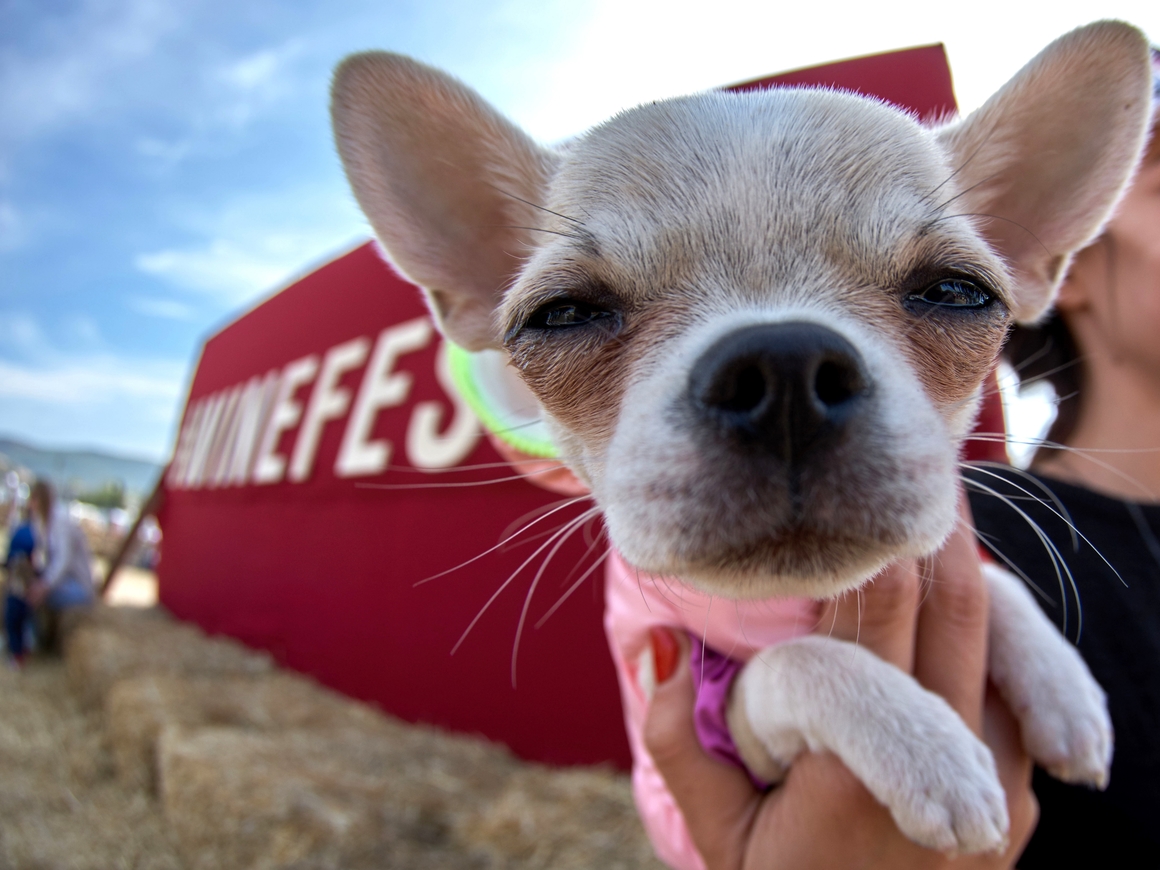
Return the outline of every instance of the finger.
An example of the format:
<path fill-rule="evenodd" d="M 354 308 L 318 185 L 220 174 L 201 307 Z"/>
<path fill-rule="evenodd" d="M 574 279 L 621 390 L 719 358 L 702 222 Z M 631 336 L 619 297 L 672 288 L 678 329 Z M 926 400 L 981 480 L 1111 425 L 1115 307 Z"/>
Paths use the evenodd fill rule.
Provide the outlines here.
<path fill-rule="evenodd" d="M 920 591 L 919 576 L 915 564 L 908 559 L 889 566 L 864 586 L 825 603 L 816 631 L 843 640 L 853 642 L 908 672 L 912 670 L 917 609 Z"/>
<path fill-rule="evenodd" d="M 1022 852 L 1034 831 L 1039 815 L 1039 806 L 1031 787 L 1033 763 L 1023 747 L 1020 727 L 1018 721 L 1000 697 L 993 685 L 988 682 L 985 691 L 983 730 L 984 740 L 994 755 L 1001 783 L 1007 796 L 1010 823 L 1009 832 L 1009 848 L 1005 856 L 1012 864 Z"/>
<path fill-rule="evenodd" d="M 669 632 L 678 639 L 680 650 L 675 668 L 668 680 L 658 683 L 650 700 L 644 727 L 644 741 L 647 749 L 681 811 L 693 842 L 709 868 L 732 868 L 741 866 L 747 830 L 756 812 L 760 797 L 743 771 L 718 761 L 705 752 L 696 734 L 693 721 L 695 693 L 689 665 L 689 641 L 684 632 Z"/>
<path fill-rule="evenodd" d="M 915 650 L 916 661 L 915 676 L 923 686 L 945 698 L 975 732 L 980 734 L 985 683 L 988 615 L 988 593 L 980 568 L 969 508 L 960 490 L 959 521 L 949 539 L 939 551 L 922 564 L 930 581 L 924 585 L 924 593 L 918 619 Z"/>
<path fill-rule="evenodd" d="M 899 833 L 887 808 L 878 802 L 836 756 L 827 752 L 817 753 L 802 754 L 794 763 L 783 786 L 769 794 L 754 827 L 753 835 L 754 845 L 767 844 L 763 861 L 750 861 L 752 866 L 801 870 L 828 870 L 832 868 L 888 868 L 892 870 L 927 870 L 928 863 L 916 864 L 906 859 L 920 850 Z M 941 856 L 935 854 L 929 866 L 939 867 Z"/>

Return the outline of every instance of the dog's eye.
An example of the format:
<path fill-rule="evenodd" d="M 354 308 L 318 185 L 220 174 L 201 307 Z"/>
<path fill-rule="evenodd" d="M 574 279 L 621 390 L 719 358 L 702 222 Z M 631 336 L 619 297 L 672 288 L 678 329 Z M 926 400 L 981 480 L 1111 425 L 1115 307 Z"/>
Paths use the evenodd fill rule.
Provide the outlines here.
<path fill-rule="evenodd" d="M 535 329 L 553 329 L 575 327 L 614 317 L 612 312 L 595 305 L 578 300 L 568 298 L 554 300 L 538 308 L 526 322 L 525 327 Z"/>
<path fill-rule="evenodd" d="M 945 308 L 977 310 L 988 307 L 994 300 L 992 294 L 968 280 L 955 278 L 943 280 L 931 285 L 921 292 L 908 294 L 907 301 Z"/>

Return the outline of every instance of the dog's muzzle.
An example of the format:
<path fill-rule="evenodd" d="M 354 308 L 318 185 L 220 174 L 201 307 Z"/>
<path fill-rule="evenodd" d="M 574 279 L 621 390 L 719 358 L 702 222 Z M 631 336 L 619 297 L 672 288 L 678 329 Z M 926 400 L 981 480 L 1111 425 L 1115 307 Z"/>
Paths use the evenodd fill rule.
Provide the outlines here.
<path fill-rule="evenodd" d="M 789 322 L 746 326 L 725 335 L 708 348 L 691 368 L 688 397 L 695 414 L 720 438 L 747 451 L 757 451 L 795 468 L 810 460 L 811 455 L 843 441 L 853 423 L 866 407 L 872 389 L 860 354 L 849 341 L 831 329 L 812 322 Z"/>

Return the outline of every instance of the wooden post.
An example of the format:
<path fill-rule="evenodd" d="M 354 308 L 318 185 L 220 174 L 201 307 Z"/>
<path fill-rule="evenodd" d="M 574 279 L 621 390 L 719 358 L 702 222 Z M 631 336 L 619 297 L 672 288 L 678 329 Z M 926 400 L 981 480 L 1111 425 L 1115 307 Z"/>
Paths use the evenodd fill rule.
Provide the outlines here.
<path fill-rule="evenodd" d="M 168 464 L 162 471 L 152 492 L 146 501 L 142 505 L 135 520 L 114 557 L 111 561 L 98 591 L 99 596 L 106 599 L 113 584 L 114 576 L 127 557 L 131 548 L 135 544 L 140 527 L 145 518 L 156 514 L 160 509 L 164 500 L 164 482 L 169 469 Z"/>

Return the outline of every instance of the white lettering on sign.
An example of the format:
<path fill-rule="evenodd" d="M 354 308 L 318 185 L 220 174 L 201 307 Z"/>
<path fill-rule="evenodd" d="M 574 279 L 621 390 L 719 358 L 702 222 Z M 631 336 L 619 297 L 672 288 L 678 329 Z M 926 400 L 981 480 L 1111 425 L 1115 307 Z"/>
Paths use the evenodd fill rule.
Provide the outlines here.
<path fill-rule="evenodd" d="M 188 463 L 194 440 L 194 433 L 198 427 L 202 403 L 198 401 L 195 403 L 191 402 L 187 410 L 174 452 L 174 456 L 169 469 L 167 477 L 168 484 L 172 487 L 179 487 L 183 485 L 185 470 Z"/>
<path fill-rule="evenodd" d="M 363 377 L 353 412 L 347 426 L 335 466 L 336 476 L 347 477 L 376 474 L 386 470 L 392 445 L 384 439 L 370 440 L 370 435 L 379 411 L 385 408 L 401 405 L 406 399 L 413 381 L 412 375 L 404 371 L 393 371 L 399 356 L 422 349 L 430 342 L 433 332 L 430 319 L 422 317 L 385 329 L 380 333 L 371 360 Z"/>
<path fill-rule="evenodd" d="M 422 317 L 386 328 L 379 334 L 371 352 L 371 336 L 360 336 L 329 348 L 323 355 L 313 354 L 188 403 L 167 478 L 170 487 L 193 489 L 308 480 L 313 473 L 319 446 L 326 424 L 348 417 L 333 471 L 339 477 L 378 475 L 387 469 L 393 446 L 387 439 L 371 437 L 380 411 L 405 404 L 413 385 L 413 375 L 398 365 L 401 357 L 427 347 L 435 334 L 430 319 Z M 416 402 L 407 423 L 404 448 L 410 465 L 422 469 L 440 469 L 458 464 L 474 449 L 481 435 L 477 419 L 454 388 L 445 344 L 437 350 L 435 374 L 448 399 Z M 357 390 L 340 385 L 345 375 L 362 366 L 370 353 Z M 284 434 L 297 428 L 292 446 L 278 452 Z M 296 395 L 312 382 L 309 398 Z"/>
<path fill-rule="evenodd" d="M 320 375 L 313 389 L 307 409 L 297 436 L 288 475 L 291 481 L 302 482 L 310 476 L 323 427 L 327 421 L 338 419 L 345 415 L 350 405 L 350 391 L 337 385 L 343 374 L 362 365 L 366 359 L 370 344 L 367 337 L 360 337 L 331 348 L 326 354 Z"/>
<path fill-rule="evenodd" d="M 225 394 L 219 393 L 206 400 L 197 431 L 195 441 L 184 477 L 184 485 L 188 488 L 194 488 L 201 485 L 206 462 L 226 398 Z"/>
<path fill-rule="evenodd" d="M 436 374 L 440 384 L 452 403 L 453 417 L 445 432 L 439 434 L 444 415 L 442 403 L 435 401 L 417 402 L 410 419 L 406 436 L 406 453 L 411 464 L 419 468 L 445 468 L 458 464 L 473 450 L 480 436 L 480 429 L 476 417 L 455 387 L 451 374 L 451 366 L 446 344 L 441 344 L 437 355 Z"/>
<path fill-rule="evenodd" d="M 318 356 L 314 354 L 288 363 L 283 369 L 281 380 L 273 408 L 268 417 L 252 476 L 253 483 L 268 484 L 281 481 L 285 472 L 286 460 L 277 450 L 280 437 L 285 431 L 296 426 L 302 414 L 302 405 L 294 398 L 298 388 L 314 379 L 318 366 Z"/>
<path fill-rule="evenodd" d="M 244 385 L 237 385 L 226 393 L 227 397 L 207 461 L 204 478 L 207 486 L 214 488 L 222 485 L 228 467 L 229 455 L 236 432 L 240 402 L 243 394 Z"/>
<path fill-rule="evenodd" d="M 228 484 L 241 485 L 249 479 L 258 439 L 279 383 L 279 371 L 271 370 L 263 380 L 256 375 L 246 384 L 237 417 L 226 480 Z"/>

